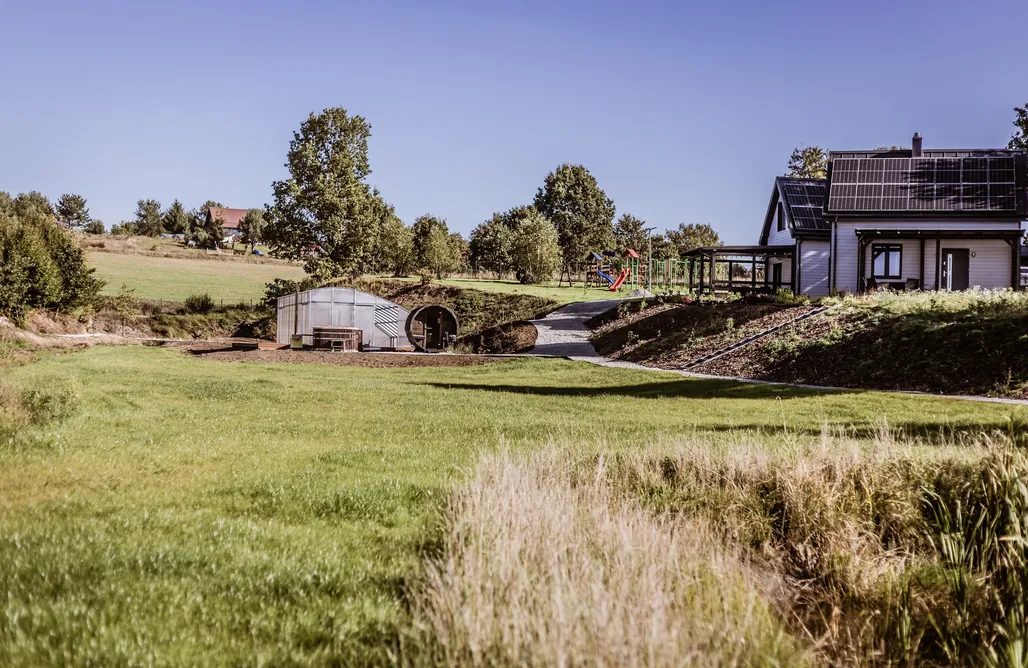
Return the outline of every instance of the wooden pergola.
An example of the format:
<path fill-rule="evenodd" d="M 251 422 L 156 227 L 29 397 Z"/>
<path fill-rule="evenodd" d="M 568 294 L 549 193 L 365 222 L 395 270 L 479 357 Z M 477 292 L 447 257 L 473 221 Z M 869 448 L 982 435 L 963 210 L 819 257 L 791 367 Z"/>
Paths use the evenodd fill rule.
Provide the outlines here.
<path fill-rule="evenodd" d="M 690 261 L 688 285 L 697 294 L 711 294 L 718 292 L 773 292 L 780 288 L 787 287 L 795 292 L 793 271 L 779 283 L 774 282 L 770 266 L 774 259 L 794 260 L 795 246 L 756 245 L 752 246 L 714 246 L 693 248 L 681 256 Z M 748 269 L 748 276 L 736 276 L 736 267 L 742 267 L 744 272 Z"/>

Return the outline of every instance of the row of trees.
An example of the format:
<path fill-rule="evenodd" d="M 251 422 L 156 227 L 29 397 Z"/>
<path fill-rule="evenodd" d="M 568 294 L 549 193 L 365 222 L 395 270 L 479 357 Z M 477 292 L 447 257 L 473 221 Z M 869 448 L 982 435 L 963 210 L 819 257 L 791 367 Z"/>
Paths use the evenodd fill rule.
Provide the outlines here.
<path fill-rule="evenodd" d="M 115 225 L 111 230 L 112 234 L 124 234 L 156 237 L 162 234 L 181 234 L 188 241 L 200 246 L 215 246 L 224 238 L 223 219 L 209 216 L 208 211 L 212 208 L 224 208 L 220 202 L 209 200 L 199 207 L 187 211 L 182 203 L 177 199 L 166 209 L 162 209 L 160 202 L 154 199 L 140 199 L 137 204 L 134 220 Z M 240 224 L 240 230 L 244 243 L 251 246 L 261 241 L 264 225 L 264 212 L 259 209 L 250 209 Z"/>
<path fill-rule="evenodd" d="M 56 209 L 46 197 L 37 192 L 24 193 L 14 197 L 0 191 L 0 312 L 19 317 L 28 309 L 37 308 L 68 310 L 94 303 L 104 283 L 93 277 L 93 270 L 87 267 L 83 251 L 76 245 L 67 232 L 56 224 Z M 61 211 L 62 219 L 67 211 Z"/>
<path fill-rule="evenodd" d="M 294 135 L 285 161 L 290 177 L 273 183 L 273 203 L 265 209 L 264 239 L 279 256 L 303 262 L 309 274 L 324 279 L 384 270 L 400 275 L 421 269 L 439 275 L 470 269 L 513 275 L 527 281 L 545 280 L 555 275 L 561 267 L 583 262 L 590 250 L 632 247 L 645 252 L 648 240 L 644 222 L 627 213 L 614 224 L 615 206 L 585 166 L 564 164 L 546 176 L 532 203 L 497 214 L 474 229 L 468 242 L 446 228 L 446 220 L 430 215 L 420 216 L 410 228 L 397 218 L 394 209 L 369 182 L 371 172 L 367 145 L 372 129 L 364 117 L 349 114 L 344 108 L 332 108 L 309 116 Z M 653 240 L 654 252 L 669 256 L 694 246 L 720 243 L 715 232 L 707 225 L 685 225 Z"/>

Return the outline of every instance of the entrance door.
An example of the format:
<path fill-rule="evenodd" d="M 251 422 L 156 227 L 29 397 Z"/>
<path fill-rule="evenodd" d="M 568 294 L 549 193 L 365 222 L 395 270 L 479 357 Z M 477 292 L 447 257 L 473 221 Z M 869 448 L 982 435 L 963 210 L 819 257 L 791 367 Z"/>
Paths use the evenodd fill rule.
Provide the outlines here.
<path fill-rule="evenodd" d="M 776 263 L 772 265 L 772 285 L 773 289 L 777 290 L 781 288 L 782 282 L 782 263 Z"/>
<path fill-rule="evenodd" d="M 969 289 L 969 249 L 942 249 L 942 275 L 941 280 L 942 288 L 953 291 L 960 291 Z"/>

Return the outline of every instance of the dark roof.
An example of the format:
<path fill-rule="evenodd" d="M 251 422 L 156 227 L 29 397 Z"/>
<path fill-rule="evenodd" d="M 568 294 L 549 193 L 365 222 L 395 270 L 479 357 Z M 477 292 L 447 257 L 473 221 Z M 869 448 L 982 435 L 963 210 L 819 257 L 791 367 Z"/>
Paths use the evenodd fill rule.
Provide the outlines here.
<path fill-rule="evenodd" d="M 822 236 L 830 231 L 830 226 L 824 219 L 824 209 L 826 193 L 826 181 L 822 179 L 811 179 L 783 176 L 776 178 L 760 238 L 760 244 L 767 244 L 771 225 L 780 199 L 786 209 L 789 228 L 794 237 L 811 236 Z"/>
<path fill-rule="evenodd" d="M 828 180 L 828 196 L 824 211 L 830 215 L 877 216 L 929 216 L 1024 217 L 1028 212 L 1028 157 L 1024 151 L 1004 149 L 925 149 L 920 157 L 913 157 L 910 149 L 875 151 L 834 151 L 829 153 Z"/>

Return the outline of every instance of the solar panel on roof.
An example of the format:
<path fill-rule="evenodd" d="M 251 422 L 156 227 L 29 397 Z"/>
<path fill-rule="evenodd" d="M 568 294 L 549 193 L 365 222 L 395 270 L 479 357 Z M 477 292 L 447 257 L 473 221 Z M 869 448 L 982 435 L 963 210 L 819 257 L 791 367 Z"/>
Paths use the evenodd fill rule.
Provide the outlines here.
<path fill-rule="evenodd" d="M 798 229 L 809 230 L 827 230 L 828 226 L 824 224 L 823 215 L 825 192 L 825 186 L 824 181 L 785 181 L 783 188 L 785 202 L 794 226 Z"/>
<path fill-rule="evenodd" d="M 1017 210 L 1016 165 L 1013 157 L 965 157 L 961 158 L 842 158 L 833 160 L 828 209 L 834 211 L 871 212 L 878 211 L 1013 211 Z"/>

